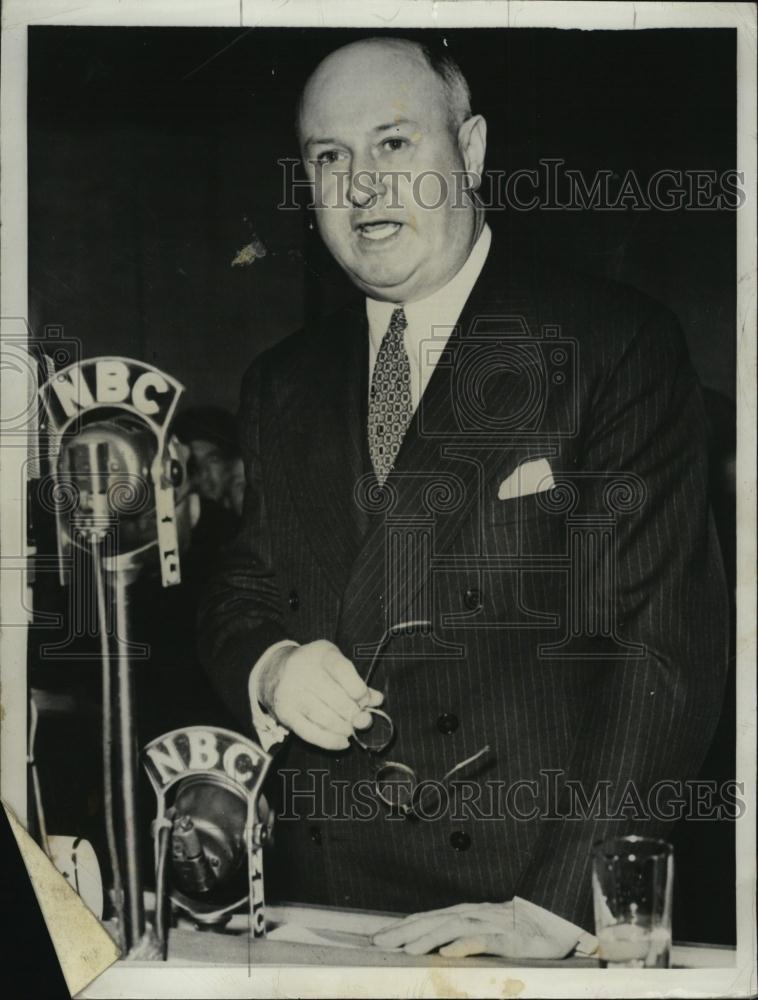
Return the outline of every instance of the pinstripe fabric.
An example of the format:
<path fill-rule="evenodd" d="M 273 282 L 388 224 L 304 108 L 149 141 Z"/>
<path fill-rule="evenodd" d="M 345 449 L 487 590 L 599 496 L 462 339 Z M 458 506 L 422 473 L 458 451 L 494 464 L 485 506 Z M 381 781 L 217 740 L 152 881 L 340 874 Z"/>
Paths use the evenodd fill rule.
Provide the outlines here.
<path fill-rule="evenodd" d="M 610 782 L 616 799 L 632 778 L 643 799 L 654 782 L 695 776 L 718 718 L 726 662 L 727 610 L 721 563 L 706 503 L 705 421 L 700 393 L 675 321 L 665 310 L 631 289 L 536 266 L 521 268 L 496 243 L 409 428 L 386 486 L 394 503 L 390 511 L 364 510 L 355 500 L 357 481 L 371 470 L 364 436 L 367 356 L 365 311 L 360 301 L 320 328 L 300 332 L 257 359 L 245 379 L 241 407 L 248 481 L 242 537 L 223 571 L 210 582 L 200 622 L 200 646 L 211 677 L 247 731 L 250 717 L 243 692 L 254 660 L 276 638 L 331 639 L 365 671 L 360 646 L 378 641 L 393 616 L 427 609 L 434 623 L 433 635 L 394 639 L 376 677 L 398 730 L 391 757 L 413 766 L 420 778 L 435 778 L 488 742 L 494 754 L 474 775 L 483 796 L 476 810 L 428 821 L 327 818 L 339 810 L 334 794 L 317 792 L 318 819 L 279 819 L 268 891 L 297 900 L 408 911 L 519 894 L 591 928 L 589 860 L 593 840 L 622 831 L 665 832 L 665 824 L 638 820 L 632 803 L 621 821 L 561 819 L 569 779 L 582 782 L 588 798 L 597 782 Z M 632 473 L 645 485 L 643 506 L 613 516 L 613 589 L 605 594 L 616 614 L 616 639 L 597 634 L 569 658 L 549 654 L 565 633 L 571 592 L 567 513 L 542 507 L 534 496 L 500 502 L 497 485 L 529 457 L 547 457 L 556 476 L 577 484 L 578 512 L 589 518 L 607 511 L 606 473 Z M 312 785 L 320 771 L 349 790 L 371 773 L 363 753 L 326 754 L 292 737 L 278 755 L 279 769 L 291 771 L 287 791 Z M 487 783 L 537 782 L 543 817 L 486 819 Z M 543 326 L 558 325 L 578 358 L 575 377 L 555 380 Z M 645 655 L 618 657 L 619 643 L 641 644 Z M 576 578 L 609 568 L 598 553 Z M 491 361 L 484 371 L 461 363 L 466 353 Z M 437 724 L 441 715 L 454 715 L 459 726 L 447 734 Z M 400 550 L 387 543 L 391 532 L 405 524 Z M 515 801 L 525 814 L 535 801 L 524 791 Z M 402 563 L 389 574 L 388 560 L 399 551 Z M 487 420 L 468 420 L 485 403 Z"/>

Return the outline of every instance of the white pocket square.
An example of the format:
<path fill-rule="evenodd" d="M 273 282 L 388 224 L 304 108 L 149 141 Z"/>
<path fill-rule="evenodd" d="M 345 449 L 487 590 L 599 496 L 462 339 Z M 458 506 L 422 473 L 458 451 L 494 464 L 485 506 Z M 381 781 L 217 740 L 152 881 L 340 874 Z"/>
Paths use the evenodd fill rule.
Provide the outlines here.
<path fill-rule="evenodd" d="M 545 458 L 525 462 L 519 466 L 505 479 L 501 482 L 498 492 L 498 500 L 510 500 L 548 490 L 553 488 L 555 484 L 549 462 Z"/>

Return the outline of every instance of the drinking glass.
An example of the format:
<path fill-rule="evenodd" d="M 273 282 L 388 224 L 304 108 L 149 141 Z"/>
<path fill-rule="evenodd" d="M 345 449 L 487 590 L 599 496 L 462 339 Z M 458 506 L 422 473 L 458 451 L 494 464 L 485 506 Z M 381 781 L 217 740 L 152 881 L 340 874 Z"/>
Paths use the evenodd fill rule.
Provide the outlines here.
<path fill-rule="evenodd" d="M 671 918 L 674 862 L 672 846 L 667 841 L 637 836 L 623 836 L 604 841 L 594 847 L 592 882 L 596 932 L 599 944 L 598 953 L 601 968 L 669 968 L 671 952 Z"/>

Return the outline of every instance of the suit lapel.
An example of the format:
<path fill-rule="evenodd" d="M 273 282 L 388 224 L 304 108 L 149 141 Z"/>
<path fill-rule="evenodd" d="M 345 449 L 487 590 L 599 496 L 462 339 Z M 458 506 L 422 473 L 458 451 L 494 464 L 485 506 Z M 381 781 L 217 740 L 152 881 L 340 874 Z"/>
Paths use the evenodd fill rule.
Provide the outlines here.
<path fill-rule="evenodd" d="M 314 337 L 313 349 L 308 352 L 306 364 L 297 381 L 297 391 L 304 393 L 304 399 L 293 398 L 280 406 L 281 455 L 286 467 L 292 495 L 316 558 L 337 594 L 343 593 L 366 527 L 365 518 L 354 502 L 355 483 L 363 472 L 363 448 L 361 429 L 365 423 L 365 401 L 368 360 L 367 326 L 364 303 L 343 309 L 327 328 Z"/>
<path fill-rule="evenodd" d="M 535 300 L 529 277 L 520 276 L 504 252 L 496 256 L 491 253 L 439 360 L 407 432 L 385 490 L 388 506 L 374 516 L 357 552 L 346 590 L 339 636 L 359 636 L 363 642 L 375 641 L 387 626 L 416 616 L 423 603 L 413 602 L 428 579 L 430 556 L 442 554 L 485 498 L 487 482 L 495 472 L 506 474 L 540 446 L 516 418 L 525 409 L 523 368 L 513 361 L 520 356 L 514 345 L 538 334 Z"/>

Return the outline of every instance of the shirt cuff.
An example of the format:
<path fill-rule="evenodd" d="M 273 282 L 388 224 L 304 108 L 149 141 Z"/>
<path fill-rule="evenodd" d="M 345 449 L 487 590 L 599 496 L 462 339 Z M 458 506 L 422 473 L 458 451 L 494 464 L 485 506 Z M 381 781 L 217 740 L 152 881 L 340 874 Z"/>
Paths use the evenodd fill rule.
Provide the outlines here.
<path fill-rule="evenodd" d="M 268 647 L 255 663 L 250 674 L 248 685 L 248 689 L 253 725 L 262 748 L 266 753 L 275 744 L 282 742 L 290 732 L 287 728 L 277 723 L 273 718 L 264 708 L 259 699 L 259 682 L 262 671 L 272 655 L 279 650 L 288 646 L 299 646 L 294 640 L 282 640 Z"/>

